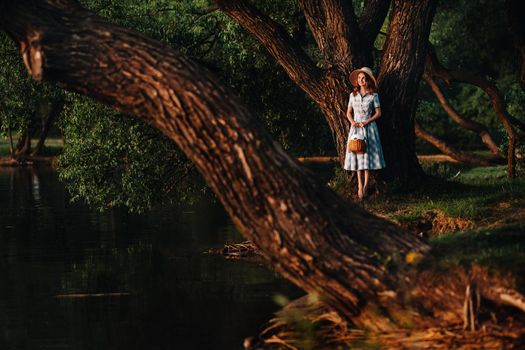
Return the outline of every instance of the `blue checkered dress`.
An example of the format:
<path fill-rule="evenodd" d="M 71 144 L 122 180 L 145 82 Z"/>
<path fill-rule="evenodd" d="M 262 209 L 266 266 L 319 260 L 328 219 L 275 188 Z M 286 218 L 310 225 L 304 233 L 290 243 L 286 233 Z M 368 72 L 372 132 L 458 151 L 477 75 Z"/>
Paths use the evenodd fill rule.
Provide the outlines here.
<path fill-rule="evenodd" d="M 357 128 L 352 126 L 349 133 L 348 140 L 351 138 L 364 138 L 366 143 L 366 152 L 362 154 L 358 154 L 347 151 L 345 159 L 344 169 L 352 171 L 368 169 L 374 170 L 384 168 L 386 165 L 384 159 L 379 135 L 378 128 L 374 121 L 362 128 Z M 379 99 L 377 93 L 371 94 L 366 93 L 363 97 L 359 92 L 354 96 L 351 92 L 348 106 L 351 106 L 353 111 L 353 117 L 356 122 L 361 122 L 366 120 L 374 114 L 375 108 L 380 107 Z"/>

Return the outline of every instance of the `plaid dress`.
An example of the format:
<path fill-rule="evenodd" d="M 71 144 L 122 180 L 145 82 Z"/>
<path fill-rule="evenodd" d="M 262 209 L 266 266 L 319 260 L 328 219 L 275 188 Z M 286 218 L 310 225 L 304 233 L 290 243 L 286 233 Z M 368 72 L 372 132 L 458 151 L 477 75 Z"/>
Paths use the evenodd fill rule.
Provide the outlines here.
<path fill-rule="evenodd" d="M 344 169 L 352 171 L 368 169 L 374 170 L 384 168 L 386 165 L 384 159 L 377 125 L 374 121 L 367 125 L 363 128 L 359 128 L 352 126 L 349 133 L 348 140 L 355 135 L 359 138 L 364 138 L 366 145 L 366 152 L 362 154 L 358 154 L 347 151 L 345 158 Z M 363 97 L 359 92 L 354 96 L 351 92 L 348 106 L 352 106 L 354 120 L 357 122 L 365 121 L 374 114 L 375 108 L 380 107 L 379 99 L 377 93 L 371 94 L 366 93 Z"/>

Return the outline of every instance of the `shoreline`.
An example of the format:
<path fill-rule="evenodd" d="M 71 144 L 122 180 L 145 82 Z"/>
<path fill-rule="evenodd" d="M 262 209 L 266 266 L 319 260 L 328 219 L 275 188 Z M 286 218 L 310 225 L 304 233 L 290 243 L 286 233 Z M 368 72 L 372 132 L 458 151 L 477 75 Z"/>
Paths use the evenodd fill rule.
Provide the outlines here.
<path fill-rule="evenodd" d="M 14 159 L 8 156 L 0 156 L 0 167 L 7 167 L 30 166 L 42 166 L 40 165 L 49 166 L 53 166 L 56 162 L 57 156 L 31 156 L 25 157 L 21 159 Z"/>

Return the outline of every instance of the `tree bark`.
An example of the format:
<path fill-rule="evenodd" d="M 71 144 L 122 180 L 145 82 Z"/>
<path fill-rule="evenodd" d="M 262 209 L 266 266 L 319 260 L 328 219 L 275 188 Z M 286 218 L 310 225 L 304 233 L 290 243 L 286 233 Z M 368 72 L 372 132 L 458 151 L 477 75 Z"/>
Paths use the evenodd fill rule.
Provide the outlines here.
<path fill-rule="evenodd" d="M 269 136 L 250 113 L 238 104 L 233 94 L 220 87 L 210 74 L 162 44 L 133 31 L 117 27 L 69 0 L 41 1 L 20 0 L 7 5 L 1 15 L 1 25 L 20 45 L 28 71 L 34 78 L 60 82 L 65 87 L 90 96 L 150 122 L 176 143 L 193 162 L 222 203 L 241 233 L 259 246 L 275 269 L 304 290 L 320 294 L 326 302 L 348 319 L 354 318 L 367 303 L 378 300 L 396 286 L 398 277 L 396 270 L 403 269 L 405 253 L 426 251 L 426 244 L 389 223 L 344 200 L 318 182 L 316 178 L 285 153 Z"/>
<path fill-rule="evenodd" d="M 402 182 L 409 183 L 422 176 L 422 171 L 416 156 L 415 145 L 414 124 L 417 100 L 417 94 L 424 66 L 424 59 L 426 52 L 429 33 L 436 6 L 436 1 L 432 0 L 413 1 L 409 0 L 394 0 L 390 19 L 389 28 L 381 60 L 381 72 L 379 76 L 379 91 L 383 115 L 379 120 L 381 139 L 387 166 L 386 171 L 386 179 L 398 179 Z"/>
<path fill-rule="evenodd" d="M 371 50 L 365 50 L 361 41 L 360 31 L 355 13 L 351 2 L 339 0 L 324 0 L 320 1 L 300 0 L 299 2 L 302 8 L 311 31 L 319 48 L 324 58 L 324 65 L 326 68 L 339 67 L 344 67 L 343 72 L 352 67 L 360 67 L 365 65 L 369 65 L 371 61 Z"/>
<path fill-rule="evenodd" d="M 390 6 L 391 0 L 369 0 L 365 2 L 363 11 L 358 20 L 358 23 L 364 45 L 372 49 L 376 38 L 379 33 L 382 26 L 388 13 L 388 10 Z"/>

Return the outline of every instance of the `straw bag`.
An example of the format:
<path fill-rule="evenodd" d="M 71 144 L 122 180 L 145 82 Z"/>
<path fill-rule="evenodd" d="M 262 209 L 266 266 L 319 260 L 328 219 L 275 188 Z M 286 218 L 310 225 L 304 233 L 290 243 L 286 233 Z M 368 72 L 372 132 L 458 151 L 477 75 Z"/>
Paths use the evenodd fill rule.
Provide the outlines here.
<path fill-rule="evenodd" d="M 353 128 L 353 129 L 350 134 L 348 144 L 348 152 L 357 153 L 357 154 L 364 153 L 365 153 L 366 149 L 365 134 L 363 128 Z"/>

